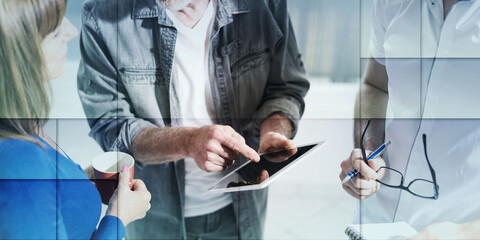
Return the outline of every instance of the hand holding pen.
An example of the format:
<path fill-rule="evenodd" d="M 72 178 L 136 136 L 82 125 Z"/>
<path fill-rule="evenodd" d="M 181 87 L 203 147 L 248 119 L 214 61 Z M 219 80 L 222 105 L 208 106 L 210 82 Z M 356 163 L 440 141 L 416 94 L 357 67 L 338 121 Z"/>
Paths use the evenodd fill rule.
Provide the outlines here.
<path fill-rule="evenodd" d="M 375 151 L 366 151 L 367 159 L 364 159 L 360 149 L 354 149 L 348 158 L 341 163 L 342 170 L 340 174 L 340 179 L 342 182 L 342 186 L 345 191 L 357 199 L 365 199 L 379 190 L 379 183 L 374 180 L 383 177 L 381 176 L 377 176 L 376 170 L 385 165 L 384 160 L 380 156 L 384 150 L 390 143 L 386 142 Z M 355 172 L 360 172 L 360 176 L 356 177 L 359 173 L 355 174 Z"/>
<path fill-rule="evenodd" d="M 368 163 L 369 160 L 379 157 L 383 152 L 391 143 L 392 142 L 388 141 L 387 142 L 383 144 L 376 150 L 366 158 L 365 163 L 369 164 Z M 357 175 L 361 173 L 358 170 L 354 169 L 349 173 L 348 173 L 346 177 L 342 180 L 342 184 L 357 176 Z"/>

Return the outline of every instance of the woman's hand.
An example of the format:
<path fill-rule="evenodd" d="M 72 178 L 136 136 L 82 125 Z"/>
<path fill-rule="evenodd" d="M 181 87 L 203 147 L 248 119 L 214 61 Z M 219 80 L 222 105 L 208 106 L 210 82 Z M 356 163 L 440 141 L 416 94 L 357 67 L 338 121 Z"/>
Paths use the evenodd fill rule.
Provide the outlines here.
<path fill-rule="evenodd" d="M 125 165 L 119 175 L 119 183 L 117 188 L 110 200 L 106 215 L 110 215 L 118 217 L 123 223 L 125 227 L 131 222 L 138 219 L 145 217 L 147 211 L 150 209 L 151 205 L 150 206 L 151 195 L 143 181 L 139 179 L 133 179 L 133 190 L 130 189 L 129 184 L 129 170 Z"/>
<path fill-rule="evenodd" d="M 93 166 L 90 164 L 89 166 L 84 169 L 83 169 L 89 180 L 90 179 L 92 181 L 94 181 L 95 178 Z"/>

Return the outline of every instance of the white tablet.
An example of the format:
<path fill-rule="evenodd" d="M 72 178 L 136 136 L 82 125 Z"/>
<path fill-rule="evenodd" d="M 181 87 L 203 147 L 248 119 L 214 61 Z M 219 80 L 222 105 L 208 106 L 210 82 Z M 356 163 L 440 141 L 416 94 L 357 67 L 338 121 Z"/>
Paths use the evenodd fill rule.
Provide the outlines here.
<path fill-rule="evenodd" d="M 312 153 L 320 148 L 326 142 L 322 141 L 322 142 L 299 146 L 291 149 L 261 154 L 261 160 L 257 163 L 249 161 L 243 164 L 222 178 L 207 189 L 206 193 L 230 192 L 252 190 L 263 189 L 269 185 L 290 169 L 308 157 Z M 269 173 L 269 178 L 260 183 L 253 180 L 246 180 L 239 172 L 241 169 L 250 168 L 259 170 L 264 169 Z M 276 163 L 266 160 L 269 158 L 277 158 L 280 156 L 289 156 L 286 160 Z M 253 176 L 258 176 L 260 172 L 255 172 Z"/>

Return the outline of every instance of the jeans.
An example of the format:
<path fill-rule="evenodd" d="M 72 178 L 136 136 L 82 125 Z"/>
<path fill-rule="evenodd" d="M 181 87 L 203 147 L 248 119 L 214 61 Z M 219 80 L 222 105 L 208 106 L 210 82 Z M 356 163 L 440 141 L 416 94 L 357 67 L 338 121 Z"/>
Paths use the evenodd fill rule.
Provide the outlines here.
<path fill-rule="evenodd" d="M 231 204 L 215 212 L 208 214 L 200 216 L 185 218 L 187 237 L 188 240 L 220 239 L 238 239 L 240 238 L 234 211 L 232 203 Z"/>

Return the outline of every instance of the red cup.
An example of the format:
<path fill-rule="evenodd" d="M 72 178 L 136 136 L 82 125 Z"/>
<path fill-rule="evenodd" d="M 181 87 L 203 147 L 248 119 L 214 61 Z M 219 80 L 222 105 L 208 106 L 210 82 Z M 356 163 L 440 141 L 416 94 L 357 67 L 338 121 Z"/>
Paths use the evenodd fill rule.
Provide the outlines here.
<path fill-rule="evenodd" d="M 109 201 L 116 189 L 118 185 L 118 181 L 119 173 L 123 166 L 127 166 L 130 172 L 129 188 L 133 188 L 134 166 L 134 158 L 128 154 L 121 152 L 106 152 L 97 156 L 93 159 L 92 164 L 94 170 L 95 182 L 98 190 L 101 196 L 102 203 L 108 205 Z"/>

